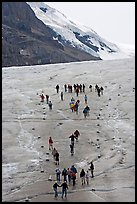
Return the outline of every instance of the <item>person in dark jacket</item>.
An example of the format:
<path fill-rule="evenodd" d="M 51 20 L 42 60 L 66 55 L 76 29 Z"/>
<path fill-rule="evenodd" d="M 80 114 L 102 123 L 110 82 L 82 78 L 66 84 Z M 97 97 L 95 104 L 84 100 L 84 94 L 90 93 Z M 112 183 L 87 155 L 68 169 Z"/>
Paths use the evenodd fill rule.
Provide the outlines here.
<path fill-rule="evenodd" d="M 48 102 L 49 110 L 52 110 L 52 107 L 53 105 L 51 101 Z"/>
<path fill-rule="evenodd" d="M 62 187 L 62 199 L 64 195 L 64 193 L 66 198 L 67 196 L 67 192 L 68 186 L 66 181 L 65 181 L 59 186 Z"/>
<path fill-rule="evenodd" d="M 83 92 L 85 92 L 85 84 L 82 85 L 83 89 Z"/>
<path fill-rule="evenodd" d="M 74 147 L 74 142 L 76 138 L 74 134 L 70 135 L 69 138 L 71 139 L 71 143 Z"/>
<path fill-rule="evenodd" d="M 56 88 L 58 94 L 59 91 L 59 85 L 57 83 Z"/>
<path fill-rule="evenodd" d="M 88 105 L 84 108 L 83 113 L 85 118 L 90 115 L 89 114 L 90 109 Z"/>
<path fill-rule="evenodd" d="M 63 102 L 63 92 L 61 92 L 61 99 Z"/>
<path fill-rule="evenodd" d="M 60 180 L 61 170 L 58 168 L 55 169 L 56 176 L 56 180 L 60 182 L 61 178 Z"/>
<path fill-rule="evenodd" d="M 67 170 L 68 180 L 70 184 L 71 181 L 71 173 L 72 173 L 69 167 Z"/>
<path fill-rule="evenodd" d="M 67 171 L 65 167 L 62 172 L 62 176 L 64 176 L 64 181 L 67 181 Z"/>
<path fill-rule="evenodd" d="M 75 174 L 72 170 L 71 173 L 71 177 L 73 184 L 73 186 L 75 186 L 76 180 L 76 172 Z"/>
<path fill-rule="evenodd" d="M 77 130 L 74 131 L 74 135 L 76 138 L 77 143 L 78 141 L 78 137 L 80 136 L 80 132 Z"/>
<path fill-rule="evenodd" d="M 102 96 L 103 94 L 103 90 L 105 89 L 101 86 L 100 88 L 101 92 Z"/>
<path fill-rule="evenodd" d="M 56 165 L 59 165 L 59 155 L 58 150 L 55 154 L 55 157 Z"/>
<path fill-rule="evenodd" d="M 90 167 L 92 178 L 94 177 L 94 165 L 92 161 L 90 163 Z"/>
<path fill-rule="evenodd" d="M 78 98 L 79 91 L 79 88 L 77 86 L 76 90 L 76 94 Z"/>
<path fill-rule="evenodd" d="M 86 105 L 87 103 L 87 97 L 86 93 L 84 97 L 85 103 Z"/>
<path fill-rule="evenodd" d="M 46 102 L 48 105 L 49 101 L 49 95 L 46 95 Z"/>
<path fill-rule="evenodd" d="M 73 164 L 70 169 L 70 170 L 76 174 L 77 174 L 77 170 L 75 166 Z"/>
<path fill-rule="evenodd" d="M 57 149 L 54 147 L 52 151 L 53 158 L 56 159 L 56 155 Z"/>
<path fill-rule="evenodd" d="M 64 85 L 65 91 L 66 93 L 67 91 L 67 85 L 66 84 Z"/>
<path fill-rule="evenodd" d="M 80 173 L 80 177 L 81 179 L 82 185 L 85 184 L 85 172 L 83 168 Z"/>
<path fill-rule="evenodd" d="M 58 194 L 57 187 L 60 187 L 57 182 L 57 181 L 53 184 L 53 188 L 55 193 L 55 197 L 58 197 Z"/>
<path fill-rule="evenodd" d="M 74 108 L 74 112 L 75 110 L 76 114 L 78 114 L 78 110 L 79 106 L 78 102 L 76 102 Z"/>
<path fill-rule="evenodd" d="M 100 96 L 100 94 L 101 90 L 98 86 L 97 90 L 99 98 Z"/>
<path fill-rule="evenodd" d="M 74 145 L 72 144 L 70 144 L 70 150 L 72 156 L 74 153 Z"/>
<path fill-rule="evenodd" d="M 91 93 L 92 91 L 92 85 L 90 83 L 89 87 Z"/>

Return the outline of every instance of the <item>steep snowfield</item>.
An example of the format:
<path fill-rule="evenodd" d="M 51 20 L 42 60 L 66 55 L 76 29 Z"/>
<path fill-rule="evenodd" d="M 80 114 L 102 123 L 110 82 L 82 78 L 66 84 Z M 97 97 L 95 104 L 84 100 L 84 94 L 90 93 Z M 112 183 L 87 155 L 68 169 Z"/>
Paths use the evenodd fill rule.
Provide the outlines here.
<path fill-rule="evenodd" d="M 71 21 L 63 14 L 62 13 L 55 9 L 50 7 L 43 2 L 27 2 L 35 13 L 37 17 L 47 25 L 53 29 L 53 30 L 57 33 L 57 37 L 54 39 L 60 41 L 58 37 L 58 35 L 61 35 L 62 40 L 65 42 L 69 42 L 73 47 L 77 47 L 95 56 L 100 57 L 105 60 L 112 59 L 117 59 L 129 57 L 129 53 L 122 49 L 114 43 L 113 42 L 109 42 L 103 38 L 102 38 L 94 31 L 90 28 L 86 26 L 81 25 L 77 23 L 77 24 Z M 75 33 L 79 33 L 79 37 L 81 37 L 86 36 L 87 40 L 85 41 L 89 43 L 89 46 L 86 45 L 76 38 L 76 37 Z M 89 47 L 91 45 L 92 46 L 98 47 L 98 51 L 97 52 Z M 112 49 L 115 52 L 111 52 Z M 46 10 L 41 10 L 41 8 Z"/>

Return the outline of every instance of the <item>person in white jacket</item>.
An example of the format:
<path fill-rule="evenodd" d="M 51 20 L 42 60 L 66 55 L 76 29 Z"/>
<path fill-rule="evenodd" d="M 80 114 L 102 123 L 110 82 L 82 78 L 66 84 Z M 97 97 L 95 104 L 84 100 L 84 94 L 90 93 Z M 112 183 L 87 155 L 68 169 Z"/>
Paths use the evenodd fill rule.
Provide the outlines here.
<path fill-rule="evenodd" d="M 88 170 L 87 170 L 85 175 L 87 186 L 89 183 L 90 174 Z"/>

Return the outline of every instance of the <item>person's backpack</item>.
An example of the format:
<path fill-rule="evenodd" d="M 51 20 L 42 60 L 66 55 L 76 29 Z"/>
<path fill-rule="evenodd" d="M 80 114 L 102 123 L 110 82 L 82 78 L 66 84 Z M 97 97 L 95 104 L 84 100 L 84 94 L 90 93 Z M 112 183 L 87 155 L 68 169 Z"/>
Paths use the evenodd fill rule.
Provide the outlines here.
<path fill-rule="evenodd" d="M 87 109 L 85 108 L 83 111 L 83 113 L 87 113 Z"/>
<path fill-rule="evenodd" d="M 76 177 L 76 172 L 75 174 L 72 170 L 71 177 L 74 178 Z"/>
<path fill-rule="evenodd" d="M 65 175 L 67 175 L 67 170 L 65 168 L 62 172 L 62 176 Z"/>

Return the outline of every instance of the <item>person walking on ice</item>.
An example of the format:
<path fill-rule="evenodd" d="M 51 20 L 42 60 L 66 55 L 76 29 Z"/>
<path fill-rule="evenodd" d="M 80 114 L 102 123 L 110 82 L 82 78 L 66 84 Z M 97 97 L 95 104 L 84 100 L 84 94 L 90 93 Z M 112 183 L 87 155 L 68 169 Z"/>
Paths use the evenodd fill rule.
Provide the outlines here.
<path fill-rule="evenodd" d="M 71 171 L 71 177 L 73 186 L 75 186 L 76 182 L 76 173 L 73 171 Z"/>
<path fill-rule="evenodd" d="M 45 97 L 43 93 L 39 96 L 41 97 L 41 102 L 44 102 Z"/>
<path fill-rule="evenodd" d="M 58 150 L 55 154 L 55 161 L 56 163 L 54 164 L 59 165 L 59 154 Z"/>
<path fill-rule="evenodd" d="M 73 164 L 70 169 L 70 170 L 76 174 L 77 174 L 77 170 L 75 166 Z"/>
<path fill-rule="evenodd" d="M 59 93 L 59 85 L 57 83 L 56 88 L 57 93 Z"/>
<path fill-rule="evenodd" d="M 69 137 L 71 141 L 71 143 L 74 147 L 74 142 L 76 138 L 76 136 L 72 133 Z"/>
<path fill-rule="evenodd" d="M 46 102 L 48 105 L 49 101 L 49 95 L 46 94 Z"/>
<path fill-rule="evenodd" d="M 63 198 L 64 194 L 66 198 L 67 196 L 67 192 L 68 186 L 66 181 L 65 181 L 59 186 L 62 187 L 62 196 L 61 197 Z"/>
<path fill-rule="evenodd" d="M 67 85 L 66 84 L 64 85 L 65 91 L 66 93 L 67 91 Z"/>
<path fill-rule="evenodd" d="M 69 167 L 67 169 L 67 173 L 69 184 L 71 181 L 71 171 Z"/>
<path fill-rule="evenodd" d="M 77 101 L 74 106 L 74 110 L 76 113 L 77 115 L 78 113 L 79 103 Z"/>
<path fill-rule="evenodd" d="M 85 103 L 86 105 L 87 103 L 87 97 L 86 93 L 84 97 Z"/>
<path fill-rule="evenodd" d="M 63 92 L 61 92 L 61 99 L 63 102 Z"/>
<path fill-rule="evenodd" d="M 92 161 L 90 163 L 90 167 L 92 179 L 94 176 L 94 165 Z"/>
<path fill-rule="evenodd" d="M 53 158 L 55 159 L 55 154 L 56 156 L 57 149 L 54 147 L 52 151 Z"/>
<path fill-rule="evenodd" d="M 62 171 L 62 176 L 65 178 L 62 180 L 67 181 L 67 169 L 65 167 Z"/>
<path fill-rule="evenodd" d="M 58 168 L 55 169 L 56 175 L 56 180 L 60 182 L 61 178 L 60 180 L 61 176 L 61 170 Z"/>
<path fill-rule="evenodd" d="M 90 174 L 88 170 L 87 169 L 85 176 L 86 182 L 88 186 L 89 182 Z"/>
<path fill-rule="evenodd" d="M 85 184 L 85 172 L 83 168 L 80 173 L 80 176 L 82 185 Z"/>
<path fill-rule="evenodd" d="M 101 85 L 100 90 L 102 95 L 103 95 L 103 91 L 104 89 Z"/>
<path fill-rule="evenodd" d="M 90 108 L 87 106 L 86 106 L 83 111 L 83 112 L 85 119 L 88 115 L 89 117 L 89 112 Z"/>
<path fill-rule="evenodd" d="M 70 144 L 70 149 L 72 150 L 70 150 L 72 157 L 74 153 L 74 144 Z"/>
<path fill-rule="evenodd" d="M 90 83 L 89 87 L 91 93 L 92 91 L 92 85 Z"/>
<path fill-rule="evenodd" d="M 49 142 L 48 140 L 49 144 L 49 150 L 52 150 L 53 152 L 53 141 L 51 137 L 49 137 Z"/>
<path fill-rule="evenodd" d="M 57 187 L 60 187 L 60 184 L 59 186 L 56 180 L 54 184 L 53 183 L 53 187 L 55 194 L 55 198 L 59 196 L 58 195 Z"/>
<path fill-rule="evenodd" d="M 52 107 L 53 105 L 51 101 L 49 101 L 48 106 L 49 106 L 49 110 L 52 110 Z"/>
<path fill-rule="evenodd" d="M 70 110 L 71 108 L 72 112 L 74 112 L 74 108 L 75 104 L 74 101 L 70 101 L 69 106 L 70 104 Z"/>
<path fill-rule="evenodd" d="M 77 130 L 74 131 L 74 136 L 75 136 L 77 143 L 78 141 L 78 137 L 80 136 L 80 132 Z"/>

